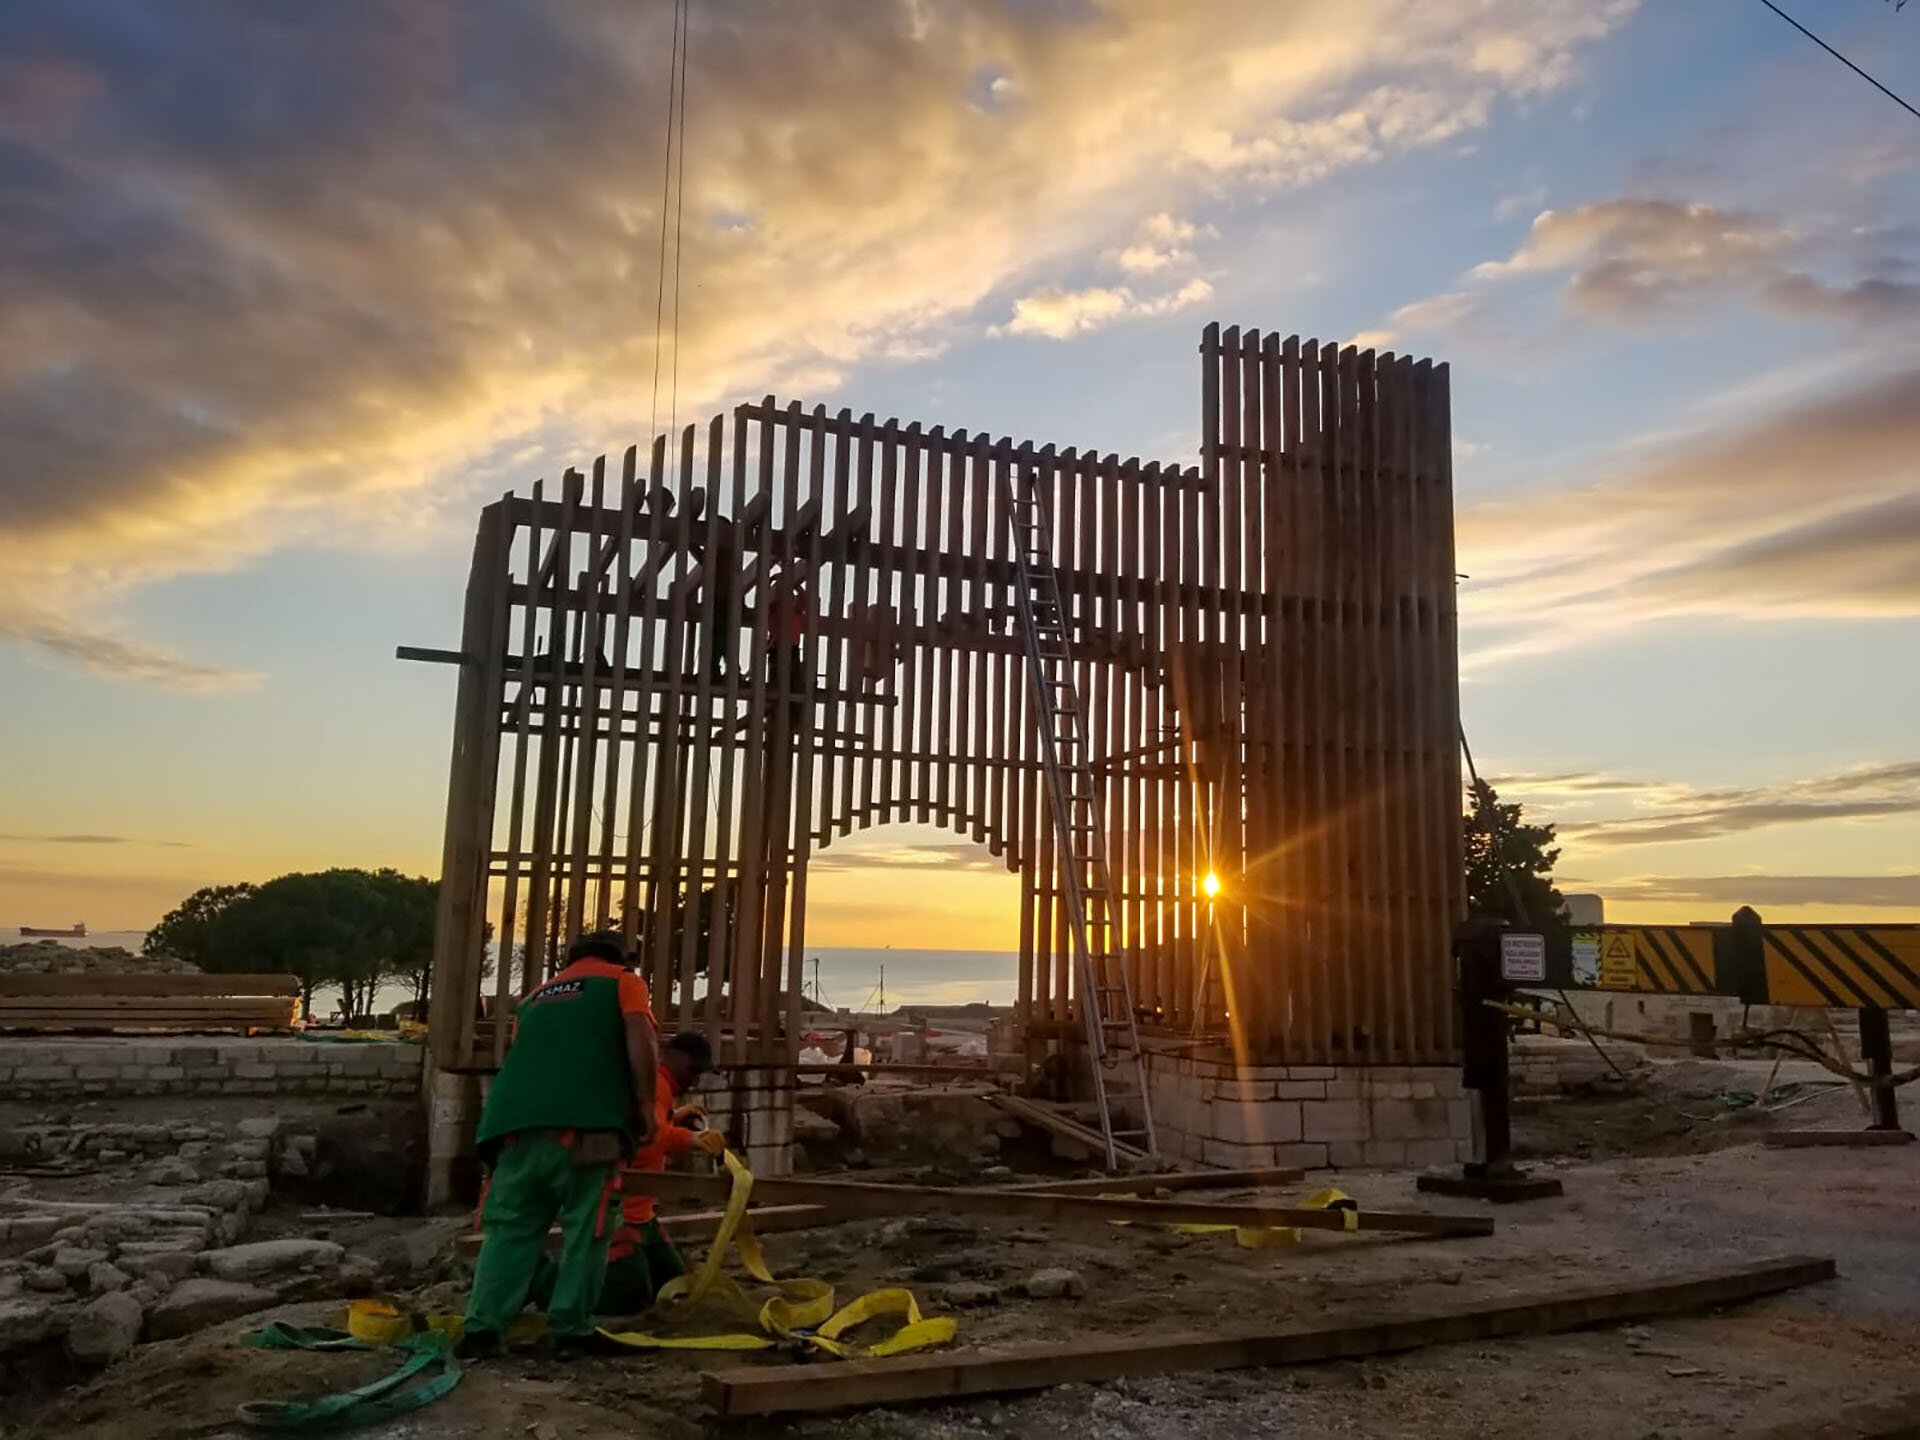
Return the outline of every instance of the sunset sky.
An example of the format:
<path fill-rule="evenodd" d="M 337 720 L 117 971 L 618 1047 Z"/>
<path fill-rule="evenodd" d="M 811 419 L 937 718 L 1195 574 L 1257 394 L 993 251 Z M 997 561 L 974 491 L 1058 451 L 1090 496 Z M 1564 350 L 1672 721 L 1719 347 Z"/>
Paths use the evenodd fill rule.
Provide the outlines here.
<path fill-rule="evenodd" d="M 1466 725 L 1483 771 L 1563 834 L 1562 888 L 1600 891 L 1613 919 L 1716 919 L 1746 901 L 1768 916 L 1920 917 L 1920 122 L 1749 0 L 695 0 L 691 50 L 677 418 L 766 393 L 1171 461 L 1196 453 L 1200 328 L 1209 320 L 1394 347 L 1453 365 Z M 644 437 L 652 411 L 668 4 L 11 0 L 0 23 L 0 922 L 141 929 L 194 886 L 338 864 L 437 870 L 454 674 L 392 659 L 395 644 L 455 645 L 475 512 L 485 500 Z M 941 832 L 898 828 L 837 845 L 813 882 L 808 937 L 820 945 L 1011 946 L 1016 884 Z M 1920 18 L 1881 0 L 1793 0 L 1784 7 L 1898 92 L 1920 98 Z"/>

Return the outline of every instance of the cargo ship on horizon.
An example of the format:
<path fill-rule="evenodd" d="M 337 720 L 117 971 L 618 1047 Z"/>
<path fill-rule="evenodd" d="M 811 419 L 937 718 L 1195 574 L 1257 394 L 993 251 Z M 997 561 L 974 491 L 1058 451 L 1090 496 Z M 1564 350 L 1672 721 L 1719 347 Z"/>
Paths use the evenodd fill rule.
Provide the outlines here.
<path fill-rule="evenodd" d="M 88 932 L 84 922 L 75 922 L 70 928 L 62 929 L 34 927 L 23 925 L 19 927 L 19 933 L 22 938 L 86 938 Z"/>

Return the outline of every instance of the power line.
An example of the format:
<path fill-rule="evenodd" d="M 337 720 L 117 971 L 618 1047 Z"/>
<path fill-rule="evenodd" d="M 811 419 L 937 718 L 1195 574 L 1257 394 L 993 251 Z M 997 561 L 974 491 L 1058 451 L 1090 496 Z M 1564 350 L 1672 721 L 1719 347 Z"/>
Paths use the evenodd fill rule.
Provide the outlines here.
<path fill-rule="evenodd" d="M 1917 118 L 1920 118 L 1920 110 L 1871 75 L 1782 10 L 1771 0 L 1759 0 L 1762 4 L 1806 37 Z"/>
<path fill-rule="evenodd" d="M 676 130 L 676 91 L 681 75 L 680 63 L 684 13 L 681 4 L 675 3 L 669 70 L 669 93 L 666 106 L 659 250 L 657 265 L 656 303 L 652 391 L 649 430 L 657 434 L 657 413 L 664 317 L 667 245 L 667 213 L 670 200 Z"/>
<path fill-rule="evenodd" d="M 673 277 L 673 336 L 669 434 L 677 431 L 678 342 L 681 301 L 682 237 L 683 230 L 685 153 L 687 146 L 686 112 L 688 51 L 690 40 L 688 0 L 681 0 L 681 38 L 679 50 L 679 107 L 678 118 L 679 152 L 676 182 Z M 664 230 L 665 218 L 663 212 L 662 223 Z"/>

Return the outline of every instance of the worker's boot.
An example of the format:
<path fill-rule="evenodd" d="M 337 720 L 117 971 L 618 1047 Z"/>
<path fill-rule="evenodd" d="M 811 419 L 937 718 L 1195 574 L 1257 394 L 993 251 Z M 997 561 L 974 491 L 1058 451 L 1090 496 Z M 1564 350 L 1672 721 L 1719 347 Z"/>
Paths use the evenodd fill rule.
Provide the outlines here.
<path fill-rule="evenodd" d="M 506 1353 L 503 1337 L 498 1330 L 472 1329 L 464 1332 L 454 1350 L 455 1358 L 471 1362 L 497 1358 Z"/>

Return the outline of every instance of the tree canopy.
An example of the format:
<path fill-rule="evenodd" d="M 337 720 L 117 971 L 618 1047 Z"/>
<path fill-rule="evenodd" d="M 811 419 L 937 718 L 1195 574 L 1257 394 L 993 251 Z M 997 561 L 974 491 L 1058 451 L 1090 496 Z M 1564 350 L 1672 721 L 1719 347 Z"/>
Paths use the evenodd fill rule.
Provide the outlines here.
<path fill-rule="evenodd" d="M 263 884 L 209 887 L 191 894 L 147 935 L 145 953 L 190 961 L 208 972 L 291 972 L 302 981 L 304 1008 L 311 1014 L 313 994 L 320 986 L 339 985 L 343 1010 L 350 1016 L 369 1013 L 379 986 L 391 980 L 412 980 L 416 1000 L 424 999 L 432 955 L 437 882 L 388 870 L 337 869 L 284 875 Z"/>
<path fill-rule="evenodd" d="M 1568 923 L 1565 900 L 1552 882 L 1552 870 L 1560 854 L 1553 824 L 1527 824 L 1520 803 L 1503 804 L 1492 786 L 1483 780 L 1477 782 L 1474 800 L 1463 818 L 1469 913 L 1506 920 L 1515 927 L 1547 932 L 1565 929 Z"/>

